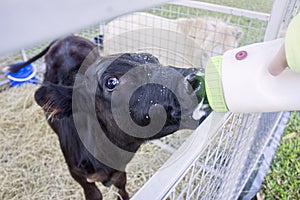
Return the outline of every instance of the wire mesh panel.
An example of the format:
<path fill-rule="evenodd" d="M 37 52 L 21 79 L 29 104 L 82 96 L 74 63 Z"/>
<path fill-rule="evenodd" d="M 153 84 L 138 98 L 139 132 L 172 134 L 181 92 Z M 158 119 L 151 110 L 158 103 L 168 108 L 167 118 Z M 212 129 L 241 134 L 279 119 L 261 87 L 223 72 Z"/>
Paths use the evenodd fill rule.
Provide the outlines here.
<path fill-rule="evenodd" d="M 234 17 L 229 13 L 216 12 L 204 8 L 204 4 L 192 4 L 188 1 L 178 1 L 183 3 L 175 2 L 179 5 L 170 4 L 159 7 L 152 8 L 142 12 L 132 13 L 112 20 L 106 23 L 105 32 L 103 33 L 102 28 L 98 25 L 87 28 L 76 34 L 92 40 L 96 37 L 104 34 L 106 44 L 105 54 L 109 54 L 117 52 L 140 51 L 148 51 L 153 53 L 158 56 L 163 64 L 174 64 L 186 66 L 205 66 L 206 61 L 210 56 L 222 54 L 226 50 L 240 45 L 252 43 L 254 41 L 262 41 L 266 24 L 267 16 L 264 21 L 244 17 Z M 235 6 L 241 8 L 246 8 L 250 5 L 257 8 L 269 11 L 273 1 L 255 2 L 237 3 L 234 1 L 222 1 L 221 4 L 227 6 Z M 26 57 L 29 58 L 40 52 L 49 42 L 44 44 L 36 45 L 31 48 L 25 49 Z M 16 60 L 21 61 L 21 57 Z M 210 1 L 212 4 L 217 2 Z M 2 62 L 1 65 L 7 64 Z M 182 6 L 186 4 L 190 6 Z"/>
<path fill-rule="evenodd" d="M 224 182 L 219 190 L 219 198 L 221 199 L 225 198 L 232 199 L 247 199 L 252 198 L 259 188 L 266 173 L 275 152 L 279 144 L 284 128 L 287 123 L 290 113 L 286 112 L 287 113 L 264 113 L 256 117 L 256 124 L 250 123 L 252 125 L 248 127 L 248 130 L 242 130 L 242 139 L 236 147 L 236 151 L 229 167 L 229 172 L 224 177 Z"/>
<path fill-rule="evenodd" d="M 269 113 L 261 115 L 259 114 L 247 115 L 225 115 L 223 119 L 217 118 L 222 122 L 218 129 L 209 130 L 201 129 L 201 126 L 196 130 L 192 138 L 197 140 L 187 140 L 178 151 L 181 151 L 186 148 L 190 151 L 196 150 L 197 146 L 201 146 L 204 143 L 198 139 L 206 137 L 203 134 L 209 135 L 201 151 L 192 159 L 186 159 L 182 154 L 180 158 L 171 158 L 172 162 L 167 162 L 153 177 L 150 181 L 146 183 L 145 187 L 136 194 L 132 199 L 141 199 L 142 196 L 145 199 L 170 199 L 174 200 L 185 199 L 250 199 L 257 190 L 257 188 L 251 188 L 261 166 L 265 164 L 264 159 L 269 159 L 268 163 L 272 158 L 274 151 L 279 143 L 281 134 L 287 122 L 289 113 Z M 160 182 L 166 182 L 170 183 L 170 187 L 163 190 L 156 190 L 155 186 Z M 161 181 L 167 179 L 170 174 L 169 170 L 173 172 L 173 176 L 179 178 L 175 181 Z M 179 168 L 176 164 L 176 162 L 182 164 Z M 181 167 L 186 170 L 181 171 Z M 213 120 L 209 117 L 208 121 Z M 207 122 L 203 126 L 207 126 Z"/>
<path fill-rule="evenodd" d="M 189 67 L 193 66 L 200 67 L 205 67 L 207 61 L 211 56 L 220 55 L 226 51 L 235 47 L 252 43 L 263 41 L 269 15 L 252 11 L 246 11 L 241 9 L 224 6 L 188 1 L 181 1 L 167 5 L 150 9 L 143 12 L 136 12 L 116 18 L 106 24 L 104 34 L 104 54 L 124 52 L 134 52 L 141 51 L 151 53 L 158 57 L 161 63 L 167 65 L 173 65 L 183 67 Z M 270 0 L 269 4 L 265 6 L 270 10 Z M 240 5 L 247 7 L 247 2 Z M 231 14 L 236 12 L 236 16 Z"/>
<path fill-rule="evenodd" d="M 229 169 L 230 163 L 234 158 L 234 153 L 238 150 L 238 146 L 243 138 L 243 134 L 247 134 L 250 126 L 254 125 L 257 116 L 230 115 L 225 121 L 221 129 L 207 142 L 208 144 L 205 149 L 194 162 L 191 167 L 179 183 L 173 190 L 170 195 L 172 199 L 218 199 L 218 192 L 224 181 L 224 175 Z"/>

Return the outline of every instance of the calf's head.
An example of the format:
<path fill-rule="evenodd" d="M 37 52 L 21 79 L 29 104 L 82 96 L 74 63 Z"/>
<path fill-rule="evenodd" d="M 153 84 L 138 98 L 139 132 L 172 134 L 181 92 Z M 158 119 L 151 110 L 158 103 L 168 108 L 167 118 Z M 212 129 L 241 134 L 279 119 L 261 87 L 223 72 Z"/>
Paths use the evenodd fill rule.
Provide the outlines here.
<path fill-rule="evenodd" d="M 197 69 L 183 69 L 179 68 L 162 66 L 157 59 L 152 55 L 143 53 L 139 54 L 130 54 L 128 53 L 109 56 L 100 58 L 83 73 L 78 73 L 73 87 L 68 87 L 52 84 L 46 84 L 37 91 L 35 96 L 36 100 L 41 106 L 48 105 L 51 116 L 53 120 L 64 117 L 73 117 L 77 132 L 86 148 L 99 160 L 106 165 L 119 170 L 124 170 L 126 165 L 130 160 L 139 147 L 144 141 L 162 137 L 184 128 L 195 128 L 199 124 L 191 116 L 198 103 L 194 89 L 196 84 L 189 79 L 190 75 L 197 73 Z"/>

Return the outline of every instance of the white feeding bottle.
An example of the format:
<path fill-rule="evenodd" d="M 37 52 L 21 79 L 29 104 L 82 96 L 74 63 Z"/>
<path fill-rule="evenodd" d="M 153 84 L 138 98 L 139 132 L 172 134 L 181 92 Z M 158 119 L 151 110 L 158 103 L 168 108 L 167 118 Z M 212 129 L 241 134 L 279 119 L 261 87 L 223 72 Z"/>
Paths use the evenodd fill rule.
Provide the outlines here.
<path fill-rule="evenodd" d="M 284 38 L 271 41 L 258 43 L 242 47 L 227 51 L 224 55 L 211 58 L 205 70 L 205 84 L 206 92 L 209 103 L 213 110 L 220 112 L 224 112 L 228 111 L 236 113 L 245 113 L 270 112 L 300 110 L 300 73 L 293 72 L 288 68 L 279 75 L 275 77 L 268 72 L 268 67 L 284 42 Z"/>

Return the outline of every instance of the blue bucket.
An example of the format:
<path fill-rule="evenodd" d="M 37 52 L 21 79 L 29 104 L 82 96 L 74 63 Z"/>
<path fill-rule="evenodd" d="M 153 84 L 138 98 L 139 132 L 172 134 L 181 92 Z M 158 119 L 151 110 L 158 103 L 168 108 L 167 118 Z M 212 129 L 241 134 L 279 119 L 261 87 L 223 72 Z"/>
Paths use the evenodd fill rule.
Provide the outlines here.
<path fill-rule="evenodd" d="M 12 86 L 19 86 L 26 83 L 35 84 L 36 84 L 36 80 L 35 76 L 37 71 L 35 67 L 33 65 L 29 64 L 28 64 L 17 72 L 16 73 L 12 73 L 10 72 L 6 74 L 8 79 L 9 79 Z"/>

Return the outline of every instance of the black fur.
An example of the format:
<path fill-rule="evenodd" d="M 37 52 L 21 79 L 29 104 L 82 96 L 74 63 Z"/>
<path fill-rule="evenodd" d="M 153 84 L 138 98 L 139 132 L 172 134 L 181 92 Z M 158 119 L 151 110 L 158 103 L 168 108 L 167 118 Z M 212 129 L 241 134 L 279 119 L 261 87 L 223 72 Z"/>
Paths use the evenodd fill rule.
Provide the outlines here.
<path fill-rule="evenodd" d="M 44 50 L 41 54 L 46 52 L 46 71 L 43 85 L 35 92 L 35 100 L 44 110 L 48 123 L 58 136 L 61 148 L 70 172 L 73 178 L 81 185 L 84 190 L 85 198 L 89 200 L 102 199 L 102 194 L 95 184 L 96 181 L 100 181 L 106 186 L 115 185 L 119 190 L 119 195 L 125 200 L 130 198 L 125 188 L 126 184 L 126 179 L 125 166 L 133 156 L 118 158 L 119 168 L 114 168 L 109 166 L 97 159 L 90 153 L 80 137 L 76 127 L 74 118 L 78 113 L 90 118 L 90 111 L 94 109 L 96 114 L 96 119 L 104 133 L 98 132 L 95 134 L 103 134 L 113 144 L 120 148 L 129 152 L 136 152 L 142 143 L 147 140 L 163 137 L 180 129 L 180 124 L 185 116 L 182 116 L 182 110 L 189 110 L 190 114 L 193 109 L 193 105 L 180 105 L 180 97 L 176 96 L 171 90 L 159 84 L 152 83 L 139 87 L 132 95 L 129 102 L 129 109 L 132 120 L 138 125 L 144 127 L 151 123 L 152 119 L 148 116 L 150 107 L 155 104 L 159 104 L 165 109 L 167 118 L 163 128 L 157 133 L 148 137 L 137 137 L 129 134 L 120 129 L 117 124 L 112 115 L 111 101 L 114 90 L 108 84 L 108 79 L 119 81 L 129 70 L 142 67 L 146 64 L 151 64 L 161 67 L 157 58 L 149 54 L 122 54 L 110 56 L 102 58 L 94 51 L 95 45 L 89 41 L 79 37 L 73 36 L 69 36 L 65 38 L 57 40 Z M 187 69 L 173 68 L 183 75 L 186 76 L 197 71 L 194 69 Z M 181 95 L 184 84 L 177 84 L 186 80 L 174 80 L 174 90 L 178 90 Z M 109 156 L 111 150 L 105 147 L 106 143 L 100 144 L 104 141 L 100 141 L 97 147 Z M 138 81 L 138 75 L 126 78 L 125 82 L 131 82 Z M 73 97 L 75 91 L 78 91 L 77 108 L 71 107 L 75 103 Z M 159 69 L 151 71 L 151 76 L 159 76 Z M 121 83 L 115 87 L 121 90 L 125 95 L 127 91 L 122 91 Z M 74 86 L 76 74 L 80 84 Z M 95 104 L 89 99 L 95 98 Z M 122 102 L 122 95 L 117 100 Z M 92 134 L 87 130 L 86 135 Z M 104 70 L 105 63 L 109 63 Z M 95 93 L 91 90 L 96 87 Z M 88 61 L 84 59 L 89 55 Z M 97 85 L 88 86 L 93 83 Z M 108 159 L 115 160 L 108 156 Z M 98 73 L 101 69 L 103 73 Z M 120 155 L 113 154 L 117 157 Z"/>

